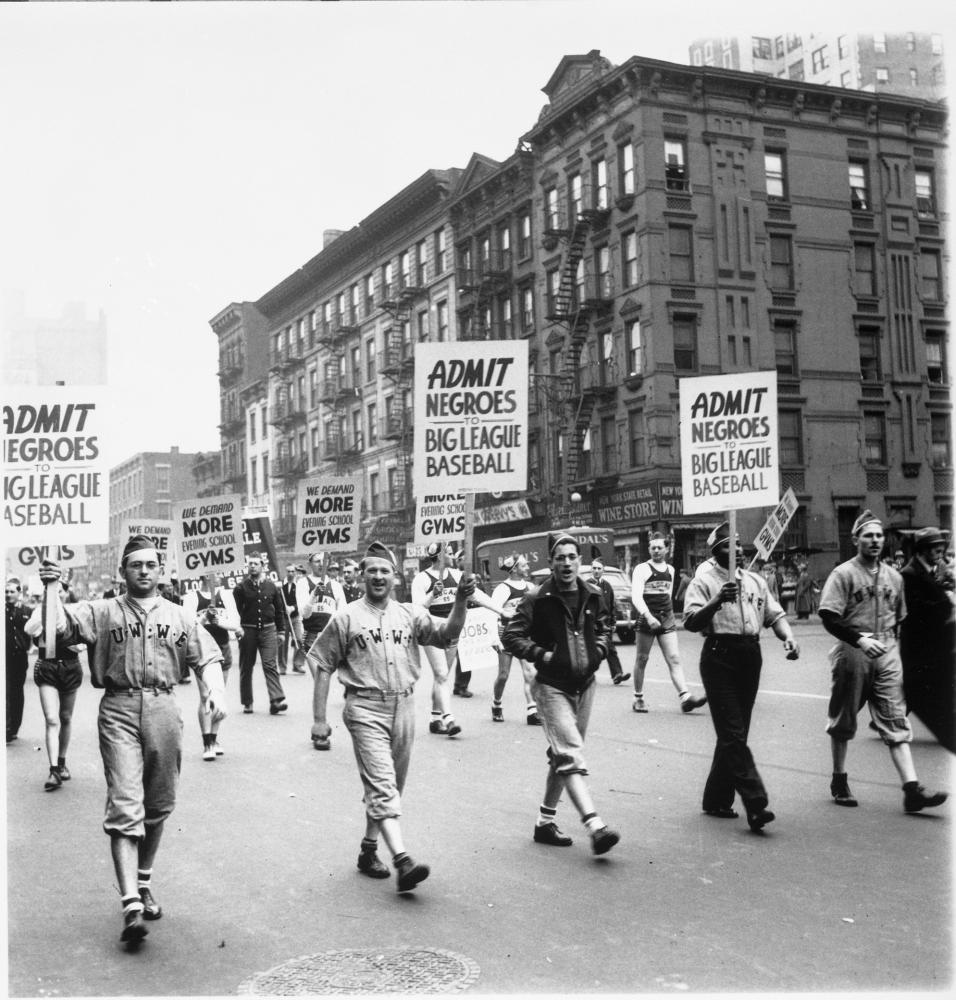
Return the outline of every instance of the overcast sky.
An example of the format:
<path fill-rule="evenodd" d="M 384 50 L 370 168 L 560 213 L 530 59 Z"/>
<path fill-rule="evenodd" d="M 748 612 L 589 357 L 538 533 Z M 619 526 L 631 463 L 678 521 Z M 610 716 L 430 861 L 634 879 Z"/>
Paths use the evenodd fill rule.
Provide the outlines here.
<path fill-rule="evenodd" d="M 639 0 L 497 0 L 397 2 L 293 3 L 80 3 L 0 4 L 0 129 L 5 151 L 0 171 L 0 291 L 23 291 L 29 314 L 55 317 L 66 302 L 84 302 L 91 317 L 104 310 L 109 330 L 109 372 L 116 406 L 131 406 L 106 448 L 112 465 L 141 450 L 218 449 L 217 348 L 208 320 L 232 300 L 254 300 L 319 251 L 324 228 L 348 229 L 428 168 L 464 167 L 473 151 L 504 159 L 535 121 L 546 99 L 541 90 L 563 55 L 598 49 L 616 65 L 636 54 L 686 63 L 689 41 L 702 34 L 834 30 L 833 10 L 848 30 L 945 30 L 942 0 L 919 4 L 915 20 L 900 23 L 899 4 L 806 2 L 772 9 L 789 22 L 767 21 L 767 6 L 733 5 L 732 21 L 712 2 L 655 3 L 650 18 Z"/>

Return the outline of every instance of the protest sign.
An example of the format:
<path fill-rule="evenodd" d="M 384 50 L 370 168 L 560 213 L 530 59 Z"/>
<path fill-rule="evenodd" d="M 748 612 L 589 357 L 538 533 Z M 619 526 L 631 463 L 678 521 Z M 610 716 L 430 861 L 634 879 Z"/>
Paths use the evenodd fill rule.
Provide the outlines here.
<path fill-rule="evenodd" d="M 177 502 L 173 507 L 174 546 L 182 576 L 182 582 L 195 582 L 211 570 L 221 574 L 242 573 L 244 564 L 241 497 L 235 494 L 216 497 L 209 497 Z"/>
<path fill-rule="evenodd" d="M 458 650 L 462 669 L 468 671 L 490 668 L 498 669 L 498 656 L 494 646 L 498 641 L 497 621 L 499 617 L 493 612 L 483 608 L 470 608 L 466 613 L 466 620 L 458 641 Z"/>
<path fill-rule="evenodd" d="M 772 511 L 763 527 L 757 536 L 754 542 L 758 557 L 766 560 L 782 536 L 789 522 L 798 508 L 799 503 L 792 488 L 788 488 L 776 508 Z"/>
<path fill-rule="evenodd" d="M 691 514 L 735 510 L 776 504 L 779 497 L 776 372 L 742 372 L 729 375 L 683 378 L 679 382 L 683 514 Z"/>
<path fill-rule="evenodd" d="M 414 495 L 421 497 L 428 494 L 524 491 L 527 487 L 528 341 L 461 342 L 457 343 L 417 343 L 415 349 Z"/>
<path fill-rule="evenodd" d="M 161 568 L 160 581 L 167 582 L 174 577 L 178 578 L 178 562 L 173 544 L 174 521 L 164 519 L 125 519 L 121 522 L 120 535 L 117 544 L 118 552 L 122 552 L 129 538 L 135 535 L 143 535 L 152 541 L 160 558 Z"/>
<path fill-rule="evenodd" d="M 328 552 L 353 552 L 358 550 L 363 492 L 363 479 L 362 475 L 334 476 L 309 477 L 299 481 L 296 541 L 294 547 L 295 552 L 311 552 L 317 550 Z"/>
<path fill-rule="evenodd" d="M 263 565 L 263 575 L 276 582 L 280 579 L 277 554 L 271 524 L 269 508 L 264 506 L 242 508 L 243 554 L 245 560 L 252 556 L 260 557 Z M 242 572 L 238 575 L 241 579 Z"/>
<path fill-rule="evenodd" d="M 48 559 L 54 561 L 64 570 L 87 566 L 86 546 L 47 545 L 12 547 L 7 550 L 5 561 L 7 575 L 23 579 L 29 575 L 37 572 L 43 560 Z"/>
<path fill-rule="evenodd" d="M 107 419 L 104 387 L 4 386 L 2 413 L 3 449 L 2 477 L 3 529 L 8 542 L 17 545 L 69 545 L 106 543 L 109 532 L 109 469 L 103 457 L 102 432 Z"/>
<path fill-rule="evenodd" d="M 421 543 L 463 541 L 465 537 L 465 497 L 458 494 L 428 495 L 416 500 L 414 532 L 414 542 Z"/>

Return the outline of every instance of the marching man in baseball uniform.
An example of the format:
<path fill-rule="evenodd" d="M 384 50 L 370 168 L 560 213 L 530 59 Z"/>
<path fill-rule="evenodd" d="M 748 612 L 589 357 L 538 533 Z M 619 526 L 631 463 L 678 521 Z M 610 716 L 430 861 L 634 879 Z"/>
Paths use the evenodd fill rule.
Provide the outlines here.
<path fill-rule="evenodd" d="M 420 675 L 423 648 L 453 649 L 464 624 L 468 599 L 476 590 L 471 574 L 461 576 L 447 619 L 436 619 L 420 606 L 397 602 L 390 597 L 397 568 L 394 555 L 381 543 L 371 542 L 360 567 L 365 586 L 365 597 L 336 612 L 308 652 L 315 669 L 312 739 L 328 742 L 331 731 L 326 715 L 331 675 L 335 671 L 345 688 L 343 720 L 351 736 L 364 790 L 366 827 L 357 862 L 358 870 L 371 878 L 387 878 L 391 874 L 376 852 L 380 832 L 397 870 L 397 892 L 408 892 L 429 876 L 429 866 L 414 862 L 406 852 L 400 825 L 401 803 L 414 737 L 414 686 Z"/>
<path fill-rule="evenodd" d="M 853 807 L 859 805 L 849 788 L 846 767 L 847 745 L 857 731 L 857 716 L 862 705 L 868 702 L 870 715 L 902 781 L 905 812 L 910 813 L 941 805 L 948 798 L 945 792 L 928 792 L 919 784 L 909 745 L 913 737 L 903 695 L 903 672 L 897 641 L 899 626 L 906 614 L 902 575 L 880 559 L 885 540 L 881 520 L 867 510 L 855 521 L 851 534 L 857 546 L 857 556 L 837 566 L 826 580 L 820 600 L 819 614 L 827 631 L 840 641 L 831 650 L 832 679 L 827 731 L 830 735 L 833 765 L 831 793 L 837 805 Z"/>

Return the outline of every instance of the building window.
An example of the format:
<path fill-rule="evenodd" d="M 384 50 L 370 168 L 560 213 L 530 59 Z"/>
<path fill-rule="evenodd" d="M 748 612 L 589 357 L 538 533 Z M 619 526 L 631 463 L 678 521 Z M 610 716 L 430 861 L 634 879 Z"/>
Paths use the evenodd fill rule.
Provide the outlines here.
<path fill-rule="evenodd" d="M 907 51 L 911 52 L 915 52 L 916 48 L 916 42 L 915 33 L 911 32 L 906 32 L 906 45 Z"/>
<path fill-rule="evenodd" d="M 560 283 L 560 272 L 558 268 L 554 268 L 547 271 L 546 276 L 546 284 L 547 304 L 548 314 L 555 314 L 557 306 L 557 296 Z"/>
<path fill-rule="evenodd" d="M 628 376 L 636 376 L 643 374 L 645 367 L 644 346 L 642 336 L 640 320 L 632 320 L 625 323 L 625 341 L 627 356 Z"/>
<path fill-rule="evenodd" d="M 931 171 L 923 170 L 916 170 L 914 174 L 917 206 L 917 213 L 919 217 L 935 216 L 935 205 L 933 185 L 933 175 Z"/>
<path fill-rule="evenodd" d="M 257 495 L 257 459 L 253 457 L 250 460 L 250 491 L 253 495 Z"/>
<path fill-rule="evenodd" d="M 446 342 L 449 338 L 449 330 L 448 325 L 449 321 L 448 304 L 446 300 L 441 300 L 436 305 L 437 337 L 437 342 Z"/>
<path fill-rule="evenodd" d="M 771 273 L 771 288 L 777 290 L 792 290 L 794 286 L 794 280 L 791 237 L 787 235 L 771 234 L 770 239 Z"/>
<path fill-rule="evenodd" d="M 419 287 L 423 287 L 427 281 L 427 244 L 426 240 L 421 240 L 416 245 L 416 283 Z"/>
<path fill-rule="evenodd" d="M 930 383 L 939 385 L 945 384 L 949 381 L 947 372 L 945 344 L 944 338 L 941 333 L 928 332 L 925 338 L 926 348 L 927 376 Z"/>
<path fill-rule="evenodd" d="M 784 153 L 777 151 L 766 151 L 764 155 L 765 166 L 766 186 L 768 198 L 774 200 L 787 200 L 787 192 Z"/>
<path fill-rule="evenodd" d="M 618 147 L 618 166 L 619 190 L 621 195 L 633 195 L 635 191 L 634 152 L 633 145 L 629 142 Z"/>
<path fill-rule="evenodd" d="M 646 448 L 644 418 L 643 410 L 635 410 L 628 413 L 629 464 L 631 468 L 639 468 L 646 465 Z"/>
<path fill-rule="evenodd" d="M 875 70 L 875 79 L 877 83 L 889 83 L 890 78 L 889 69 L 885 67 L 877 67 Z"/>
<path fill-rule="evenodd" d="M 602 417 L 600 426 L 601 436 L 601 472 L 605 475 L 618 473 L 616 424 L 613 416 Z"/>
<path fill-rule="evenodd" d="M 561 228 L 558 201 L 558 193 L 557 188 L 552 186 L 545 190 L 545 228 L 548 230 L 558 230 Z"/>
<path fill-rule="evenodd" d="M 447 268 L 447 244 L 446 232 L 444 227 L 435 232 L 434 237 L 434 252 L 433 256 L 435 265 L 435 276 L 444 273 Z"/>
<path fill-rule="evenodd" d="M 770 38 L 760 37 L 753 36 L 752 39 L 752 57 L 758 59 L 772 59 L 772 42 Z"/>
<path fill-rule="evenodd" d="M 366 382 L 373 382 L 376 377 L 376 358 L 375 339 L 374 335 L 366 339 L 365 344 L 365 354 L 366 358 L 365 371 L 365 378 Z"/>
<path fill-rule="evenodd" d="M 856 243 L 854 247 L 854 293 L 859 296 L 877 296 L 875 257 L 875 248 L 873 244 L 865 243 Z"/>
<path fill-rule="evenodd" d="M 775 364 L 778 375 L 793 377 L 798 376 L 797 335 L 796 324 L 790 320 L 783 320 L 778 318 L 774 320 L 773 326 L 774 332 Z"/>
<path fill-rule="evenodd" d="M 694 275 L 692 249 L 692 232 L 690 228 L 684 226 L 668 225 L 668 232 L 670 263 L 670 280 L 676 282 L 690 283 L 694 281 Z"/>
<path fill-rule="evenodd" d="M 511 231 L 509 223 L 504 223 L 499 226 L 497 233 L 497 248 L 503 255 L 507 255 L 511 248 Z"/>
<path fill-rule="evenodd" d="M 674 360 L 675 369 L 679 372 L 692 372 L 697 370 L 696 318 L 691 316 L 675 316 L 673 320 Z"/>
<path fill-rule="evenodd" d="M 685 191 L 689 189 L 688 173 L 686 163 L 686 143 L 682 140 L 665 140 L 664 146 L 665 162 L 665 177 L 666 189 L 670 191 Z"/>
<path fill-rule="evenodd" d="M 840 83 L 841 87 L 848 88 L 852 86 L 852 75 L 850 71 L 842 71 L 840 77 Z"/>
<path fill-rule="evenodd" d="M 371 513 L 377 513 L 380 509 L 380 497 L 379 488 L 380 477 L 378 472 L 371 472 L 369 475 L 369 507 Z"/>
<path fill-rule="evenodd" d="M 939 251 L 923 249 L 919 256 L 919 265 L 922 299 L 938 302 L 943 300 L 941 265 Z"/>
<path fill-rule="evenodd" d="M 800 35 L 792 34 L 787 34 L 787 53 L 791 52 L 802 44 L 802 38 Z"/>
<path fill-rule="evenodd" d="M 390 260 L 381 266 L 381 285 L 383 302 L 389 300 L 392 296 L 394 291 L 393 284 L 393 266 Z"/>
<path fill-rule="evenodd" d="M 788 79 L 795 81 L 803 81 L 805 78 L 804 65 L 804 61 L 802 58 L 790 64 L 788 68 Z"/>
<path fill-rule="evenodd" d="M 520 295 L 521 303 L 521 328 L 523 333 L 527 333 L 532 331 L 534 327 L 534 301 L 533 288 L 530 286 L 526 286 L 521 289 Z"/>
<path fill-rule="evenodd" d="M 942 55 L 943 51 L 943 44 L 942 35 L 938 34 L 933 34 L 931 37 L 931 50 L 933 55 Z"/>
<path fill-rule="evenodd" d="M 850 53 L 849 41 L 847 35 L 842 35 L 837 38 L 838 53 L 839 59 L 844 59 L 848 57 Z"/>
<path fill-rule="evenodd" d="M 864 426 L 864 464 L 871 466 L 885 466 L 887 463 L 885 418 L 883 412 L 865 412 L 863 416 Z"/>
<path fill-rule="evenodd" d="M 952 464 L 951 425 L 949 413 L 934 413 L 930 413 L 931 433 L 931 463 L 934 468 L 950 468 Z"/>
<path fill-rule="evenodd" d="M 250 411 L 249 416 L 249 440 L 251 444 L 256 443 L 256 415 L 254 411 Z"/>
<path fill-rule="evenodd" d="M 775 58 L 783 58 L 785 54 L 784 40 L 782 36 L 777 36 L 774 40 L 774 54 Z"/>
<path fill-rule="evenodd" d="M 367 405 L 367 442 L 370 447 L 376 445 L 378 438 L 377 413 L 377 406 L 374 402 Z"/>
<path fill-rule="evenodd" d="M 880 347 L 880 331 L 876 328 L 867 327 L 859 329 L 858 336 L 861 380 L 865 383 L 882 382 L 882 373 Z"/>
<path fill-rule="evenodd" d="M 915 87 L 919 85 L 918 70 L 915 68 L 909 68 L 909 75 L 910 85 Z"/>
<path fill-rule="evenodd" d="M 781 466 L 803 466 L 802 422 L 800 410 L 778 410 L 778 417 L 780 461 Z"/>
<path fill-rule="evenodd" d="M 624 280 L 624 287 L 632 287 L 638 284 L 637 237 L 636 232 L 632 230 L 622 235 L 622 269 Z"/>
<path fill-rule="evenodd" d="M 591 179 L 593 203 L 593 208 L 597 210 L 606 210 L 609 204 L 607 174 L 607 162 L 603 157 L 593 161 L 591 169 Z"/>
<path fill-rule="evenodd" d="M 261 414 L 260 426 L 262 439 L 266 441 L 268 433 L 268 406 L 264 404 L 261 408 Z"/>
<path fill-rule="evenodd" d="M 314 426 L 310 428 L 311 456 L 311 466 L 317 466 L 320 460 L 320 455 L 319 432 L 318 427 Z"/>
<path fill-rule="evenodd" d="M 868 175 L 868 166 L 865 162 L 857 161 L 851 161 L 848 165 L 848 176 L 851 195 L 851 206 L 853 210 L 870 211 L 870 205 Z"/>
<path fill-rule="evenodd" d="M 583 206 L 583 195 L 582 178 L 580 173 L 575 172 L 568 176 L 568 195 L 569 217 L 569 226 L 574 224 L 578 219 L 581 213 Z"/>
<path fill-rule="evenodd" d="M 885 33 L 875 33 L 873 37 L 873 51 L 876 53 L 886 53 L 886 38 Z"/>
<path fill-rule="evenodd" d="M 531 214 L 526 211 L 521 214 L 519 221 L 519 237 L 518 248 L 519 258 L 525 259 L 531 256 L 532 240 Z"/>
<path fill-rule="evenodd" d="M 829 62 L 825 45 L 811 52 L 812 68 L 814 73 L 821 72 L 829 67 Z"/>
<path fill-rule="evenodd" d="M 366 316 L 370 315 L 374 309 L 375 298 L 374 291 L 374 274 L 366 274 L 364 281 L 364 311 Z"/>

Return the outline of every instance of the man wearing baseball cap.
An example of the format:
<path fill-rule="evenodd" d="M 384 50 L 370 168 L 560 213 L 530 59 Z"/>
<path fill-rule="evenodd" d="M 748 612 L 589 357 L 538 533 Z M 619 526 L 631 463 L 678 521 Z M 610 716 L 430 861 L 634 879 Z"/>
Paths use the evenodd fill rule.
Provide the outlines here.
<path fill-rule="evenodd" d="M 725 521 L 713 530 L 707 540 L 713 557 L 699 566 L 685 593 L 685 629 L 705 635 L 699 667 L 717 737 L 711 768 L 703 790 L 702 806 L 704 813 L 719 818 L 737 818 L 733 805 L 735 793 L 740 795 L 751 830 L 759 832 L 776 817 L 768 807 L 768 795 L 748 744 L 750 724 L 761 673 L 760 629 L 770 627 L 782 642 L 790 660 L 800 655 L 782 606 L 771 595 L 763 575 L 730 567 L 730 525 Z"/>
<path fill-rule="evenodd" d="M 849 788 L 846 764 L 848 742 L 856 735 L 858 710 L 867 702 L 874 726 L 887 748 L 903 785 L 905 812 L 910 813 L 941 805 L 948 798 L 945 792 L 928 792 L 919 784 L 910 748 L 912 734 L 903 693 L 903 671 L 897 639 L 898 630 L 907 613 L 901 573 L 881 560 L 885 539 L 882 521 L 866 509 L 855 521 L 851 534 L 857 548 L 857 556 L 836 566 L 827 579 L 821 595 L 819 613 L 826 629 L 839 640 L 830 653 L 832 678 L 827 730 L 830 736 L 833 770 L 830 791 L 837 805 L 855 807 L 858 803 Z"/>
<path fill-rule="evenodd" d="M 92 686 L 104 690 L 98 717 L 99 739 L 107 786 L 106 814 L 103 826 L 111 841 L 111 853 L 125 917 L 121 939 L 134 949 L 148 933 L 143 920 L 158 920 L 163 912 L 151 893 L 151 874 L 165 823 L 175 805 L 182 750 L 182 714 L 174 695 L 184 666 L 189 666 L 204 683 L 201 688 L 205 711 L 217 722 L 226 715 L 220 651 L 212 638 L 183 608 L 159 596 L 160 559 L 152 541 L 142 535 L 130 537 L 124 549 L 120 569 L 126 583 L 126 593 L 118 597 L 63 605 L 56 586 L 47 591 L 57 599 L 57 634 L 69 642 L 89 645 L 89 666 Z M 60 567 L 46 560 L 38 573 L 44 584 L 60 581 Z"/>
<path fill-rule="evenodd" d="M 336 612 L 308 652 L 315 669 L 312 739 L 327 745 L 331 733 L 326 714 L 331 675 L 336 672 L 345 689 L 343 720 L 351 736 L 364 790 L 366 826 L 357 863 L 358 870 L 371 878 L 388 878 L 391 873 L 376 853 L 379 833 L 390 851 L 397 874 L 397 891 L 408 892 L 429 876 L 429 866 L 414 862 L 406 852 L 400 824 L 403 792 L 414 739 L 414 686 L 421 673 L 421 650 L 431 648 L 444 651 L 455 645 L 465 620 L 467 599 L 474 591 L 474 579 L 467 575 L 459 582 L 447 617 L 439 620 L 417 605 L 397 602 L 391 597 L 396 569 L 395 557 L 385 545 L 372 541 L 361 564 L 366 596 Z"/>

